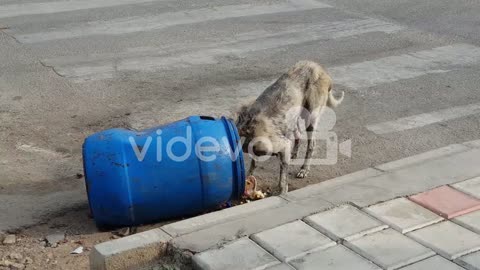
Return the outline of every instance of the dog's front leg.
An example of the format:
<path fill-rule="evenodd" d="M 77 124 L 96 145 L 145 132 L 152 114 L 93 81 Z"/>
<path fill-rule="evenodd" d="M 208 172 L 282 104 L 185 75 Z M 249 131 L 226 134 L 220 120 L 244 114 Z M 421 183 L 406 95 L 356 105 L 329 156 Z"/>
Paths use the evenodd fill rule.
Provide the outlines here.
<path fill-rule="evenodd" d="M 282 194 L 286 194 L 288 191 L 288 183 L 287 178 L 288 170 L 287 172 L 288 167 L 288 163 L 287 158 L 285 153 L 281 152 L 277 155 L 280 159 L 280 168 L 279 185 L 280 193 Z"/>
<path fill-rule="evenodd" d="M 253 175 L 253 173 L 256 167 L 256 162 L 252 157 L 251 159 L 251 163 L 248 173 L 248 175 Z"/>

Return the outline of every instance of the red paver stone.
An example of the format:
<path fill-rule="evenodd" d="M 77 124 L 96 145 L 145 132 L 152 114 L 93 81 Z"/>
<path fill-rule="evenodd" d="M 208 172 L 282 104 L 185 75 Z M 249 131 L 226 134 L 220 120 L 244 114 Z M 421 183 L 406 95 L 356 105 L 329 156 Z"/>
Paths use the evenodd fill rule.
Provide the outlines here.
<path fill-rule="evenodd" d="M 480 209 L 480 200 L 472 197 L 464 193 L 447 186 L 443 186 L 435 189 L 411 196 L 409 199 L 443 217 L 448 219 L 468 213 Z"/>

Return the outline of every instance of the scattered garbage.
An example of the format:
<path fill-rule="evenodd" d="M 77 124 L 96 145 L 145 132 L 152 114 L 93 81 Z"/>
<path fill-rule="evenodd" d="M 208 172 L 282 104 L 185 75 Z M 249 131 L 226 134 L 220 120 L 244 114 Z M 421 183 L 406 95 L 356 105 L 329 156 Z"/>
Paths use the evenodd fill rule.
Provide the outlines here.
<path fill-rule="evenodd" d="M 254 200 L 263 199 L 266 197 L 266 193 L 262 192 L 261 190 L 257 190 L 257 180 L 254 175 L 249 175 L 246 180 L 244 196 L 243 197 L 248 200 Z"/>
<path fill-rule="evenodd" d="M 65 239 L 65 233 L 63 232 L 59 233 L 57 233 L 48 235 L 45 239 L 46 239 L 47 245 L 53 248 L 57 247 L 59 243 L 64 241 Z"/>
<path fill-rule="evenodd" d="M 81 246 L 77 248 L 70 253 L 71 254 L 79 254 L 83 253 L 84 249 L 83 246 Z"/>
<path fill-rule="evenodd" d="M 7 234 L 9 235 L 6 235 L 3 241 L 4 246 L 5 245 L 9 245 L 17 243 L 16 242 L 16 235 L 12 234 Z"/>

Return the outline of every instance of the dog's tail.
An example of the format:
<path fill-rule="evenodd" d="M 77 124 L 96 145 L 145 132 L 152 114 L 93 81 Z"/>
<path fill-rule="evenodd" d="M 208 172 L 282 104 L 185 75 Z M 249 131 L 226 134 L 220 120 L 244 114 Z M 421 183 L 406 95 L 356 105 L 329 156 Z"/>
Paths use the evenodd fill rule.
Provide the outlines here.
<path fill-rule="evenodd" d="M 334 96 L 332 91 L 329 91 L 327 103 L 327 106 L 334 108 L 341 104 L 344 98 L 345 94 L 342 90 L 341 95 L 338 99 Z"/>

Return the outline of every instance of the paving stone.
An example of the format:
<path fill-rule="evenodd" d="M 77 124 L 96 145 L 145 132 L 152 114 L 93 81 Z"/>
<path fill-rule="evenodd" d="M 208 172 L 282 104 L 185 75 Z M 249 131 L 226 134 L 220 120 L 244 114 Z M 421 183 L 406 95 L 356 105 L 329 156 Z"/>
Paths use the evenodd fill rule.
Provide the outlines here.
<path fill-rule="evenodd" d="M 336 245 L 336 243 L 310 226 L 301 221 L 294 221 L 269 230 L 252 235 L 251 239 L 282 261 L 287 261 L 303 255 L 306 253 Z"/>
<path fill-rule="evenodd" d="M 348 240 L 360 237 L 366 234 L 382 230 L 388 227 L 388 226 L 369 216 L 351 205 L 344 205 L 333 209 L 310 216 L 304 219 L 308 224 L 335 240 L 343 239 Z"/>
<path fill-rule="evenodd" d="M 196 254 L 193 258 L 194 269 L 209 270 L 223 270 L 227 269 L 232 270 L 245 270 L 266 268 L 280 263 L 275 257 L 263 249 L 250 239 L 246 238 L 241 239 L 230 243 L 221 248 L 210 250 Z"/>
<path fill-rule="evenodd" d="M 461 226 L 477 233 L 478 234 L 480 234 L 480 210 L 464 215 L 454 218 L 453 221 Z"/>
<path fill-rule="evenodd" d="M 407 235 L 426 246 L 431 248 L 439 254 L 446 258 L 451 260 L 466 254 L 480 249 L 480 235 L 466 229 L 450 221 L 445 221 L 407 234 Z"/>
<path fill-rule="evenodd" d="M 353 269 L 358 270 L 379 270 L 380 268 L 371 262 L 365 259 L 342 245 L 337 245 L 337 246 L 311 253 L 303 257 L 290 261 L 290 264 L 299 270 L 349 270 Z"/>
<path fill-rule="evenodd" d="M 345 242 L 344 244 L 356 252 L 385 269 L 395 269 L 424 259 L 434 255 L 435 253 L 431 250 L 423 246 L 402 234 L 392 229 L 387 229 L 376 233 L 370 234 L 355 240 Z"/>
<path fill-rule="evenodd" d="M 214 247 L 220 242 L 230 241 L 276 227 L 286 223 L 301 219 L 304 217 L 332 207 L 332 204 L 323 200 L 323 198 L 311 198 L 311 199 L 295 202 L 290 202 L 283 206 L 271 209 L 267 211 L 254 213 L 238 220 L 233 220 L 174 238 L 170 243 L 176 248 L 189 250 L 193 252 L 201 252 Z"/>
<path fill-rule="evenodd" d="M 443 220 L 443 218 L 423 207 L 403 197 L 371 206 L 364 209 L 367 212 L 373 216 L 389 225 L 389 226 L 402 233 L 406 233 L 438 222 Z"/>
<path fill-rule="evenodd" d="M 480 270 L 480 252 L 476 252 L 464 256 L 457 259 L 454 261 L 463 267 L 469 270 Z"/>
<path fill-rule="evenodd" d="M 448 186 L 442 186 L 410 197 L 409 198 L 413 201 L 445 218 L 451 218 L 471 212 L 476 210 L 480 210 L 480 200 L 472 197 Z"/>
<path fill-rule="evenodd" d="M 432 257 L 405 267 L 400 269 L 403 270 L 463 270 L 465 269 L 452 262 L 443 258 L 443 257 L 437 255 L 437 256 Z"/>
<path fill-rule="evenodd" d="M 459 190 L 465 193 L 480 199 L 480 177 L 476 177 L 476 178 L 471 179 L 457 183 L 452 185 L 454 188 Z"/>
<path fill-rule="evenodd" d="M 281 263 L 283 264 L 277 264 L 277 265 L 266 268 L 265 270 L 296 270 L 293 267 L 285 263 Z"/>

